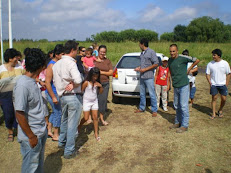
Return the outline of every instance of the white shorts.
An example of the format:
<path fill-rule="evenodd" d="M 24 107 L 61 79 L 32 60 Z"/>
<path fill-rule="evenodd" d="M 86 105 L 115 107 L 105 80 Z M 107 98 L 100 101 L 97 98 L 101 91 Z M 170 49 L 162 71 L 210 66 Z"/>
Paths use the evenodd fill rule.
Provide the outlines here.
<path fill-rule="evenodd" d="M 83 111 L 98 110 L 98 99 L 95 99 L 95 101 L 92 101 L 86 100 L 84 98 L 83 103 Z"/>

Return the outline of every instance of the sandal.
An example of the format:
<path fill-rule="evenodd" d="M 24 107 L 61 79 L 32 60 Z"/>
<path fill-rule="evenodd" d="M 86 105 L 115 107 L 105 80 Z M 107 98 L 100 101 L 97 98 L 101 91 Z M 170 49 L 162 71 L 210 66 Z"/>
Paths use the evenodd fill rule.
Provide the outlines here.
<path fill-rule="evenodd" d="M 102 122 L 103 126 L 107 126 L 108 124 L 108 122 L 104 121 Z"/>
<path fill-rule="evenodd" d="M 222 111 L 218 111 L 218 117 L 221 118 L 224 116 Z"/>
<path fill-rule="evenodd" d="M 211 116 L 210 119 L 213 120 L 214 120 L 215 117 L 216 119 L 216 116 Z"/>
<path fill-rule="evenodd" d="M 8 134 L 8 142 L 13 142 L 14 141 L 14 137 L 13 134 Z"/>

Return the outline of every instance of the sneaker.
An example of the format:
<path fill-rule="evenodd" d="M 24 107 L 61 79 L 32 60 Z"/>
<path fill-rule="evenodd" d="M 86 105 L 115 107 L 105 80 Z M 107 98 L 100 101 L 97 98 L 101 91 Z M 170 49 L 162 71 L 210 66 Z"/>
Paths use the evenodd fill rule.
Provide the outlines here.
<path fill-rule="evenodd" d="M 163 109 L 166 113 L 168 110 L 165 106 Z"/>
<path fill-rule="evenodd" d="M 180 126 L 180 124 L 174 124 L 168 128 L 172 129 L 179 128 Z"/>
<path fill-rule="evenodd" d="M 182 133 L 187 131 L 188 129 L 188 127 L 181 127 L 177 129 L 176 132 L 177 133 Z"/>
<path fill-rule="evenodd" d="M 64 158 L 67 159 L 71 159 L 77 156 L 77 152 L 74 152 L 70 155 L 64 155 Z"/>

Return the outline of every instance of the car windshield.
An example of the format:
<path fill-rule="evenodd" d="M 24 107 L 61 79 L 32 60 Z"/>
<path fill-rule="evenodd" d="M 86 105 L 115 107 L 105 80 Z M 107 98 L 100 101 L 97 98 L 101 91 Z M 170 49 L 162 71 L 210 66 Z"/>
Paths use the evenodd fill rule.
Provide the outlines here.
<path fill-rule="evenodd" d="M 133 69 L 139 66 L 140 66 L 140 57 L 138 56 L 123 56 L 120 62 L 118 63 L 117 68 L 124 68 Z"/>

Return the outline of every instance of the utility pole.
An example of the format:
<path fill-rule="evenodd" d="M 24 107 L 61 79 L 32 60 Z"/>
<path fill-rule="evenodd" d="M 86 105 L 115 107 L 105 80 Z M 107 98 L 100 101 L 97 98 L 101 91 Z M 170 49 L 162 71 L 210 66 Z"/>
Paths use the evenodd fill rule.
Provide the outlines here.
<path fill-rule="evenodd" d="M 2 0 L 0 0 L 0 35 L 1 49 L 1 63 L 3 64 L 4 63 L 3 52 L 3 46 L 2 33 Z"/>
<path fill-rule="evenodd" d="M 9 48 L 13 48 L 12 37 L 12 28 L 11 15 L 11 0 L 8 0 L 9 4 Z"/>

